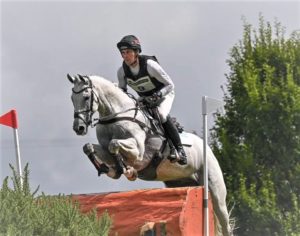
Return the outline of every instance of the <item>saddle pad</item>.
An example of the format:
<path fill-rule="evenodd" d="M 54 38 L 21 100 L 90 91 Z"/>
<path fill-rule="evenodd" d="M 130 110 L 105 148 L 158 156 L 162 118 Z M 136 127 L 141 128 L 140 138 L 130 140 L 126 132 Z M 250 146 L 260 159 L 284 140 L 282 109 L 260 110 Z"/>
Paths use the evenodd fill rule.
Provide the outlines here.
<path fill-rule="evenodd" d="M 182 131 L 184 132 L 180 133 L 180 137 L 181 139 L 182 145 L 187 146 L 192 146 L 192 141 L 191 137 L 189 133 Z"/>

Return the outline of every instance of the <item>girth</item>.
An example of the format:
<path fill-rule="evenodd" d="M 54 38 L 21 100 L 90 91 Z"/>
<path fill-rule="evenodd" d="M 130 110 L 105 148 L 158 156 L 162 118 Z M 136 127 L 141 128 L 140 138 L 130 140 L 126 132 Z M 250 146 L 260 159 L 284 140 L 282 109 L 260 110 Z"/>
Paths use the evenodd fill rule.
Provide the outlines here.
<path fill-rule="evenodd" d="M 160 132 L 158 131 L 160 130 L 154 130 L 151 126 L 148 126 L 143 122 L 135 118 L 135 116 L 133 117 L 124 116 L 122 117 L 115 117 L 108 119 L 98 119 L 97 123 L 95 124 L 104 124 L 102 125 L 111 124 L 120 121 L 130 121 L 138 124 L 141 128 L 145 130 L 146 129 L 150 130 L 154 133 L 163 137 L 164 137 L 164 134 Z M 150 122 L 151 124 L 151 121 Z"/>
<path fill-rule="evenodd" d="M 128 117 L 124 116 L 126 117 L 115 117 L 108 120 L 103 120 L 99 119 L 97 123 L 100 124 L 109 124 L 114 123 L 120 121 L 129 121 L 139 124 L 141 128 L 145 128 L 148 126 L 145 123 L 138 120 L 132 117 Z"/>

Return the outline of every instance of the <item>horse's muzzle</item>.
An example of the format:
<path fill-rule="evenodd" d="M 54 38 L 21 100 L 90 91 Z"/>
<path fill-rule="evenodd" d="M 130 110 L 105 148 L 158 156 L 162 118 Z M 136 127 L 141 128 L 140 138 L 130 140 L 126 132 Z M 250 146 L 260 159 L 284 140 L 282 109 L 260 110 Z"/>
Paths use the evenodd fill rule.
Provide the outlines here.
<path fill-rule="evenodd" d="M 82 121 L 81 119 L 74 119 L 73 125 L 73 129 L 77 135 L 86 135 L 88 130 L 88 129 L 87 125 L 83 122 Z"/>

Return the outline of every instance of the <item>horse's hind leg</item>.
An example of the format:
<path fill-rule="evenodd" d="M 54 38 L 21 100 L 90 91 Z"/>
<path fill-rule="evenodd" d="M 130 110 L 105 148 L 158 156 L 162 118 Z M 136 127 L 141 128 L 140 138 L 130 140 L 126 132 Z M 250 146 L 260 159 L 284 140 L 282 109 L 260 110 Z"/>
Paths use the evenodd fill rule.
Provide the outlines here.
<path fill-rule="evenodd" d="M 128 180 L 132 181 L 136 180 L 137 176 L 137 170 L 133 167 L 137 161 L 143 160 L 144 147 L 145 146 L 140 144 L 135 138 L 129 138 L 127 139 L 112 139 L 109 144 L 108 147 L 109 152 L 113 155 L 118 167 L 120 167 L 117 169 L 122 169 L 122 173 L 126 176 Z"/>
<path fill-rule="evenodd" d="M 209 173 L 209 186 L 213 204 L 213 208 L 216 215 L 220 223 L 222 228 L 222 232 L 223 236 L 231 236 L 232 234 L 231 228 L 229 222 L 229 216 L 226 204 L 226 195 L 227 193 L 225 184 L 223 179 L 222 172 L 217 170 L 213 170 L 211 171 L 215 173 Z"/>
<path fill-rule="evenodd" d="M 144 146 L 138 143 L 138 141 L 134 138 L 129 138 L 127 139 L 112 139 L 108 147 L 110 153 L 114 154 L 118 154 L 120 153 L 125 159 L 126 157 L 126 161 L 132 165 L 133 165 L 136 160 L 142 160 L 144 151 Z"/>

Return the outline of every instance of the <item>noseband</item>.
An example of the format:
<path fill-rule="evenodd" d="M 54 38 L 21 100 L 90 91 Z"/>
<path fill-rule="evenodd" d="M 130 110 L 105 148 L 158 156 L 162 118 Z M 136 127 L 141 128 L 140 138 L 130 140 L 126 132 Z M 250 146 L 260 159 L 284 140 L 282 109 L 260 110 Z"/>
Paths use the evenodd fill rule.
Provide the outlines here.
<path fill-rule="evenodd" d="M 99 104 L 99 98 L 97 94 L 95 93 L 94 88 L 94 87 L 91 80 L 88 77 L 88 85 L 87 87 L 83 87 L 81 90 L 77 91 L 73 88 L 72 91 L 75 94 L 79 94 L 85 92 L 87 89 L 91 89 L 91 95 L 88 102 L 87 100 L 87 103 L 90 105 L 85 109 L 81 109 L 77 111 L 74 112 L 74 118 L 77 118 L 82 120 L 87 126 L 91 125 L 93 127 L 92 121 L 92 117 L 94 113 L 93 110 L 93 103 L 96 102 Z M 82 114 L 87 114 L 87 121 L 83 118 Z M 96 101 L 95 99 L 96 96 Z"/>

